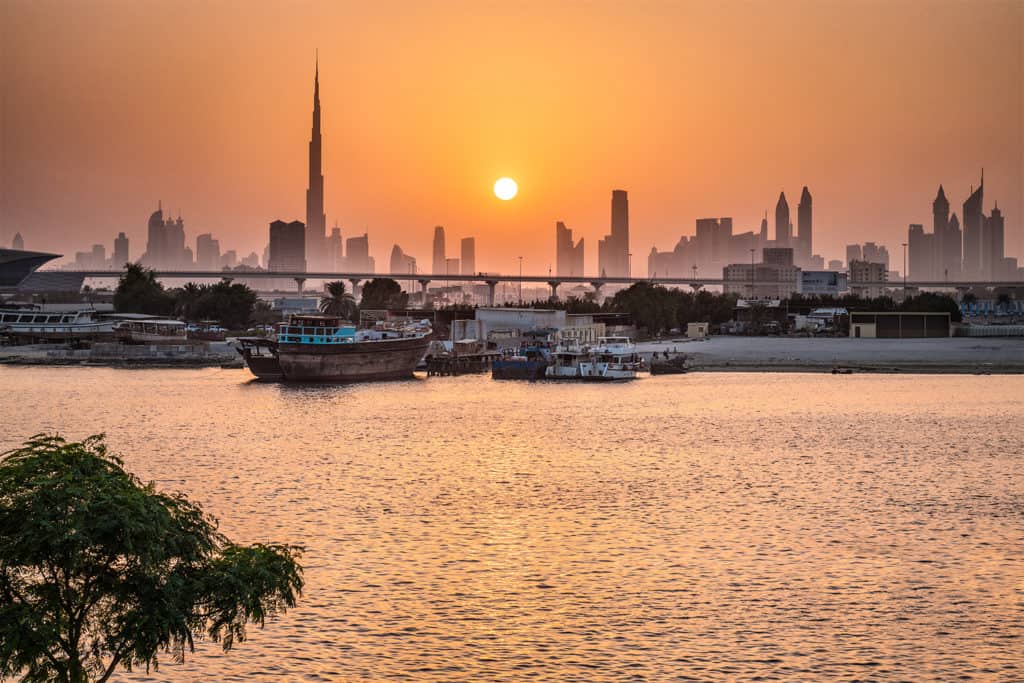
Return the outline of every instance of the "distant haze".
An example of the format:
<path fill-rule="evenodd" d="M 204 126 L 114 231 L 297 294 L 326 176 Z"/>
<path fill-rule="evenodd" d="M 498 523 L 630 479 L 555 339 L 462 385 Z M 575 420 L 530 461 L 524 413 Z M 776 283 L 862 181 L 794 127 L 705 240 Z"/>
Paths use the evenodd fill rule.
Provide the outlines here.
<path fill-rule="evenodd" d="M 1006 254 L 1024 257 L 1024 1 L 878 1 L 874 0 L 707 2 L 181 2 L 4 0 L 0 7 L 0 242 L 21 231 L 28 247 L 70 254 L 125 231 L 135 258 L 145 249 L 146 221 L 160 199 L 175 217 L 180 209 L 192 247 L 197 233 L 213 232 L 224 249 L 262 253 L 270 220 L 304 220 L 315 48 L 319 48 L 327 222 L 348 237 L 368 231 L 378 270 L 386 269 L 392 243 L 428 265 L 433 225 L 446 225 L 452 257 L 459 237 L 476 236 L 478 269 L 513 273 L 522 254 L 526 273 L 546 273 L 554 264 L 554 224 L 560 219 L 587 241 L 586 269 L 596 268 L 596 242 L 609 231 L 611 189 L 629 190 L 633 262 L 641 273 L 652 244 L 667 250 L 702 217 L 733 216 L 736 233 L 755 228 L 783 189 L 794 208 L 803 184 L 814 194 L 815 253 L 838 259 L 846 242 L 883 241 L 897 259 L 909 223 L 931 224 L 931 202 L 941 182 L 956 213 L 985 168 L 985 213 L 997 200 L 1006 217 Z M 507 203 L 494 198 L 492 184 L 503 175 L 519 182 L 519 197 Z"/>

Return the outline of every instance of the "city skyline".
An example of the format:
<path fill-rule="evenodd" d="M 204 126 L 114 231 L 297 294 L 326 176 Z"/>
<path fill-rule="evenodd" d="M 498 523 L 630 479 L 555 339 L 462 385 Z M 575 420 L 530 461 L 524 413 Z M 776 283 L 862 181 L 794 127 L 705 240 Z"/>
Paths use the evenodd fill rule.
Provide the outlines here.
<path fill-rule="evenodd" d="M 237 44 L 237 55 L 203 48 L 192 57 L 212 66 L 222 85 L 213 104 L 170 121 L 146 99 L 130 117 L 118 116 L 125 133 L 109 139 L 96 107 L 110 98 L 91 98 L 80 122 L 57 118 L 56 104 L 73 105 L 90 84 L 117 92 L 135 82 L 165 105 L 163 79 L 192 77 L 196 62 L 163 58 L 159 74 L 151 58 L 136 54 L 131 77 L 110 62 L 119 56 L 87 36 L 79 50 L 105 58 L 69 66 L 61 50 L 47 50 L 76 17 L 88 25 L 110 14 L 117 4 L 69 9 L 68 18 L 22 4 L 6 9 L 24 30 L 11 38 L 15 69 L 3 72 L 12 96 L 5 106 L 3 185 L 8 188 L 0 228 L 4 244 L 19 232 L 33 248 L 72 253 L 125 231 L 137 258 L 145 243 L 144 217 L 161 196 L 182 207 L 190 244 L 207 232 L 240 254 L 263 253 L 270 220 L 302 217 L 301 181 L 308 167 L 307 199 L 317 199 L 313 158 L 307 154 L 319 140 L 317 114 L 309 137 L 309 66 L 315 66 L 315 99 L 323 98 L 322 201 L 328 224 L 339 224 L 344 238 L 370 233 L 370 254 L 385 264 L 394 244 L 427 263 L 430 225 L 442 225 L 457 234 L 475 236 L 477 269 L 512 272 L 522 254 L 524 272 L 543 273 L 557 266 L 550 228 L 560 220 L 592 246 L 609 233 L 606 193 L 620 187 L 631 195 L 630 246 L 634 274 L 650 248 L 669 249 L 701 216 L 731 216 L 737 232 L 754 231 L 777 192 L 810 185 L 815 196 L 815 251 L 827 261 L 841 257 L 846 243 L 874 241 L 898 250 L 909 224 L 927 224 L 927 205 L 920 200 L 941 182 L 958 208 L 983 165 L 987 170 L 984 214 L 990 214 L 996 198 L 1005 220 L 1005 252 L 1022 254 L 1022 195 L 1021 118 L 1021 58 L 1010 49 L 1020 42 L 1020 5 L 991 2 L 962 7 L 935 6 L 935 21 L 915 25 L 906 6 L 881 7 L 889 19 L 902 19 L 900 39 L 886 32 L 872 48 L 889 57 L 952 25 L 968 34 L 986 29 L 987 42 L 969 41 L 957 57 L 932 56 L 873 74 L 872 84 L 858 78 L 837 103 L 877 91 L 895 96 L 898 84 L 919 95 L 926 86 L 956 99 L 957 107 L 931 110 L 932 120 L 907 121 L 926 104 L 946 100 L 930 96 L 877 124 L 853 126 L 853 137 L 835 134 L 824 148 L 810 140 L 851 122 L 841 113 L 825 124 L 807 119 L 790 99 L 804 91 L 835 97 L 832 77 L 814 76 L 803 91 L 784 85 L 780 105 L 790 119 L 743 108 L 732 90 L 743 86 L 753 103 L 763 94 L 762 71 L 749 64 L 756 45 L 776 67 L 792 59 L 763 42 L 770 32 L 766 6 L 753 5 L 735 29 L 754 42 L 737 48 L 722 86 L 702 83 L 723 99 L 728 126 L 707 129 L 708 144 L 738 135 L 747 145 L 721 147 L 716 155 L 696 135 L 712 121 L 682 117 L 674 127 L 664 117 L 689 111 L 677 97 L 652 86 L 649 71 L 674 53 L 665 36 L 655 30 L 650 55 L 639 57 L 630 42 L 613 74 L 644 67 L 612 88 L 626 109 L 618 121 L 587 108 L 595 120 L 571 135 L 566 118 L 597 102 L 593 83 L 557 99 L 567 108 L 544 134 L 532 105 L 512 105 L 502 89 L 485 88 L 476 106 L 512 128 L 462 121 L 446 103 L 435 116 L 424 99 L 414 97 L 403 120 L 379 108 L 403 103 L 387 86 L 407 84 L 405 55 L 390 54 L 379 83 L 368 83 L 354 67 L 376 58 L 358 50 L 365 38 L 342 51 L 288 45 L 263 80 L 274 93 L 263 109 L 252 108 L 251 51 Z M 580 60 L 601 61 L 592 51 L 604 28 L 561 6 L 553 22 L 580 21 L 581 35 L 571 45 L 588 49 L 578 59 L 558 48 L 550 67 L 560 79 Z M 541 73 L 529 54 L 485 52 L 488 63 L 504 71 L 515 60 L 526 61 L 528 77 L 504 83 L 518 97 Z M 838 31 L 827 20 L 848 5 L 807 10 L 800 26 L 823 37 Z M 499 203 L 490 193 L 491 182 L 506 173 L 520 182 L 520 197 Z M 446 82 L 460 98 L 480 74 L 449 69 Z M 310 31 L 304 46 L 338 44 L 300 22 L 287 20 L 282 32 Z M 191 83 L 177 82 L 175 101 L 201 102 Z M 164 16 L 126 17 L 110 29 L 116 33 Z M 382 115 L 399 147 L 385 145 L 372 115 Z M 74 88 L 49 76 L 56 67 L 82 78 Z M 143 138 L 137 128 L 168 124 L 167 136 Z M 699 27 L 715 19 L 699 6 L 687 5 Z M 585 272 L 599 272 L 597 247 L 585 253 Z M 493 31 L 490 15 L 482 9 L 467 21 Z M 14 101 L 36 102 L 39 114 L 30 120 Z M 461 29 L 454 31 L 472 53 L 480 40 Z M 847 31 L 856 38 L 868 30 L 858 14 Z M 540 153 L 559 133 L 559 159 Z M 647 14 L 634 13 L 622 19 L 651 28 Z M 854 43 L 851 55 L 871 60 L 866 44 Z M 73 173 L 89 148 L 90 174 Z M 43 180 L 38 167 L 43 157 L 57 169 Z M 540 82 L 537 100 L 553 95 L 551 81 Z M 88 142 L 94 132 L 109 144 L 102 153 Z M 657 112 L 648 132 L 635 126 Z M 171 17 L 161 30 L 180 27 L 181 18 Z M 325 62 L 325 84 L 319 89 L 319 62 Z M 36 151 L 21 139 L 44 140 Z M 841 75 L 848 62 L 828 62 Z M 31 132 L 56 121 L 41 138 Z M 334 11 L 360 15 L 364 10 L 349 7 Z M 784 5 L 781 14 L 792 19 L 793 7 Z M 449 144 L 450 159 L 435 154 Z M 791 223 L 798 209 L 790 194 Z M 128 174 L 124 156 L 138 166 Z M 655 133 L 665 150 L 652 148 Z M 231 106 L 230 126 L 221 118 Z"/>

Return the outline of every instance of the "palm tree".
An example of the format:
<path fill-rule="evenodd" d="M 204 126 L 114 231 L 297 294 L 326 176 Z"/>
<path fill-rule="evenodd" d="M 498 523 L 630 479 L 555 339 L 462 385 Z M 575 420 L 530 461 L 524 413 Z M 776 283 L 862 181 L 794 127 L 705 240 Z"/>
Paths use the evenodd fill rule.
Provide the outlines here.
<path fill-rule="evenodd" d="M 359 310 L 354 297 L 346 291 L 346 287 L 344 281 L 331 281 L 326 286 L 328 296 L 321 299 L 319 306 L 321 312 L 325 314 L 352 320 L 357 318 Z"/>

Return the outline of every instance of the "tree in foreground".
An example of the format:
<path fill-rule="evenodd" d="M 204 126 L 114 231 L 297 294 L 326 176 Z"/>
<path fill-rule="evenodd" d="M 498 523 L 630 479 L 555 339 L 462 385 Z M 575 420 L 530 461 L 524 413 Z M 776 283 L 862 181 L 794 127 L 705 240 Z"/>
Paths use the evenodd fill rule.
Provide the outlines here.
<path fill-rule="evenodd" d="M 361 308 L 368 309 L 403 310 L 408 307 L 409 294 L 403 291 L 396 280 L 389 278 L 375 278 L 364 284 L 361 295 Z"/>
<path fill-rule="evenodd" d="M 182 495 L 161 493 L 124 470 L 122 461 L 107 451 L 102 434 L 73 443 L 56 436 L 38 435 L 0 459 L 0 681 L 17 678 L 28 683 L 47 681 L 82 683 L 107 681 L 118 667 L 157 667 L 159 655 L 167 653 L 180 662 L 199 638 L 207 637 L 228 649 L 245 638 L 247 624 L 263 625 L 266 618 L 295 605 L 303 585 L 297 547 L 285 545 L 235 545 L 218 532 L 216 521 Z"/>

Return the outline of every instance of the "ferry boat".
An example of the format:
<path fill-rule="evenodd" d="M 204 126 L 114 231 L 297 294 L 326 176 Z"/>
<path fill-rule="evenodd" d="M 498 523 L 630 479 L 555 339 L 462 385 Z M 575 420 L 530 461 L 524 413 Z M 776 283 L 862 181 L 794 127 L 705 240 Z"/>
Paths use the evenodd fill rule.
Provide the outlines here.
<path fill-rule="evenodd" d="M 643 365 L 642 360 L 636 351 L 636 347 L 628 337 L 600 337 L 597 343 L 591 350 L 590 358 L 580 363 L 580 375 L 585 380 L 622 380 L 635 379 L 638 371 L 642 369 Z"/>
<path fill-rule="evenodd" d="M 635 379 L 639 370 L 643 367 L 641 358 L 636 352 L 634 344 L 627 337 L 600 337 L 594 347 L 560 346 L 553 352 L 551 363 L 546 370 L 545 378 L 550 379 L 568 379 L 588 381 L 607 381 Z"/>
<path fill-rule="evenodd" d="M 15 308 L 0 308 L 0 329 L 6 338 L 16 343 L 27 343 L 57 341 L 68 341 L 103 338 L 112 338 L 114 329 L 114 321 L 102 318 L 95 309 L 62 310 L 49 310 L 38 307 L 17 307 Z"/>
<path fill-rule="evenodd" d="M 122 342 L 132 344 L 184 344 L 188 343 L 186 323 L 177 320 L 144 318 L 136 320 L 128 320 L 118 323 L 114 329 L 117 339 Z"/>
<path fill-rule="evenodd" d="M 277 336 L 277 356 L 283 378 L 288 381 L 314 381 L 347 382 L 409 378 L 425 354 L 433 331 L 426 322 L 399 327 L 392 325 L 357 331 L 354 325 L 338 317 L 326 315 L 303 315 L 291 315 L 288 322 L 279 326 Z"/>

